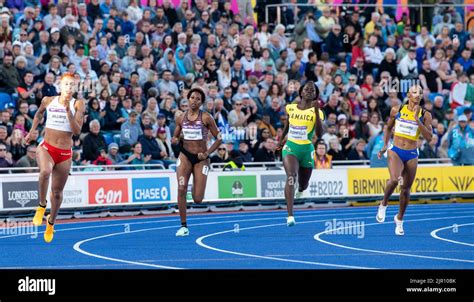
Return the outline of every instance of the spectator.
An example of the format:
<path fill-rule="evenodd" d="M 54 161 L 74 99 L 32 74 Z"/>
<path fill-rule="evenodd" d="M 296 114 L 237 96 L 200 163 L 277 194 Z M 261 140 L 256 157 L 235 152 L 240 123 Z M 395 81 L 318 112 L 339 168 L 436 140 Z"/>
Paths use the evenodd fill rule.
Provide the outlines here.
<path fill-rule="evenodd" d="M 447 139 L 449 148 L 448 151 L 448 155 L 451 159 L 454 165 L 474 165 L 474 132 L 472 128 L 468 125 L 468 121 L 465 115 L 459 116 L 457 125 L 450 131 Z"/>
<path fill-rule="evenodd" d="M 402 79 L 414 79 L 418 78 L 418 65 L 416 59 L 416 53 L 414 48 L 410 48 L 407 55 L 402 59 L 401 60 L 399 64 L 399 73 Z"/>
<path fill-rule="evenodd" d="M 225 144 L 221 144 L 218 148 L 216 153 L 210 158 L 211 163 L 223 163 L 229 161 L 229 154 L 227 148 Z"/>
<path fill-rule="evenodd" d="M 365 151 L 366 144 L 365 140 L 361 139 L 360 139 L 356 142 L 355 147 L 355 148 L 351 150 L 348 156 L 348 159 L 351 160 L 366 160 L 368 159 L 366 154 Z"/>
<path fill-rule="evenodd" d="M 6 170 L 1 170 L 3 168 L 9 168 L 13 166 L 13 162 L 11 157 L 11 153 L 7 152 L 7 148 L 5 144 L 1 143 L 0 142 L 0 174 L 7 173 L 9 172 Z"/>
<path fill-rule="evenodd" d="M 99 148 L 103 148 L 105 151 L 106 143 L 104 137 L 100 133 L 100 129 L 101 127 L 99 121 L 93 119 L 89 124 L 90 132 L 84 137 L 83 148 L 83 157 L 84 159 L 92 162 L 98 158 L 100 154 L 99 152 Z"/>
<path fill-rule="evenodd" d="M 332 160 L 339 161 L 345 160 L 346 158 L 344 154 L 341 150 L 342 148 L 340 143 L 338 139 L 336 138 L 332 138 L 329 142 L 329 151 L 326 153 L 332 157 Z"/>
<path fill-rule="evenodd" d="M 136 142 L 132 147 L 133 153 L 127 158 L 126 162 L 131 165 L 143 165 L 147 163 L 151 160 L 152 156 L 151 154 L 146 155 L 142 154 L 142 146 L 140 142 Z M 136 170 L 142 170 L 146 168 L 143 166 L 136 166 L 138 167 L 129 168 L 127 169 Z"/>
<path fill-rule="evenodd" d="M 143 134 L 139 137 L 138 142 L 140 142 L 142 148 L 142 152 L 144 156 L 152 155 L 151 156 L 149 164 L 164 164 L 162 159 L 167 155 L 165 151 L 160 149 L 158 143 L 155 138 L 153 134 L 153 127 L 149 125 L 144 127 Z"/>
<path fill-rule="evenodd" d="M 244 160 L 243 160 L 241 152 L 237 150 L 230 150 L 229 160 L 223 168 L 224 171 L 245 171 Z"/>
<path fill-rule="evenodd" d="M 433 135 L 431 141 L 426 141 L 422 138 L 418 140 L 419 146 L 418 145 L 419 151 L 419 158 L 426 159 L 433 159 L 438 158 L 437 153 L 437 149 L 438 137 L 437 135 Z"/>
<path fill-rule="evenodd" d="M 157 131 L 157 140 L 159 148 L 165 152 L 165 154 L 162 159 L 165 163 L 166 168 L 171 163 L 175 163 L 176 159 L 173 148 L 172 147 L 170 138 L 168 137 L 166 129 L 164 127 L 160 127 Z"/>
<path fill-rule="evenodd" d="M 24 155 L 16 162 L 15 167 L 25 168 L 38 167 L 38 163 L 36 161 L 36 145 L 29 145 L 26 149 L 26 155 Z M 34 169 L 24 169 L 26 170 L 21 170 L 17 172 L 26 173 L 33 173 L 38 171 Z"/>
<path fill-rule="evenodd" d="M 314 159 L 315 163 L 315 169 L 331 169 L 332 167 L 332 156 L 327 153 L 327 148 L 328 148 L 324 140 L 319 140 L 316 144 Z"/>
<path fill-rule="evenodd" d="M 252 154 L 249 150 L 249 146 L 246 141 L 240 141 L 239 144 L 239 151 L 243 162 L 252 162 L 253 160 Z"/>
<path fill-rule="evenodd" d="M 21 80 L 17 70 L 13 65 L 13 57 L 11 53 L 5 53 L 3 59 L 3 64 L 0 69 L 0 91 L 8 94 L 12 94 L 15 92 L 14 88 L 19 86 Z"/>
<path fill-rule="evenodd" d="M 94 165 L 106 166 L 114 164 L 113 163 L 108 157 L 107 151 L 102 147 L 100 147 L 98 151 L 99 153 L 99 155 L 96 160 L 95 160 L 91 163 Z"/>
<path fill-rule="evenodd" d="M 18 160 L 26 154 L 26 142 L 24 138 L 24 134 L 22 130 L 20 129 L 14 129 L 11 136 L 7 139 L 7 143 L 9 146 L 9 153 L 11 153 L 11 156 L 14 162 L 18 161 Z"/>
<path fill-rule="evenodd" d="M 110 160 L 112 163 L 112 165 L 120 165 L 128 163 L 126 161 L 119 152 L 119 147 L 117 143 L 112 143 L 108 145 L 107 159 Z"/>
<path fill-rule="evenodd" d="M 138 122 L 138 114 L 133 110 L 129 115 L 129 119 L 121 125 L 120 132 L 120 153 L 127 153 L 131 151 L 131 147 L 137 142 L 139 137 L 144 134 Z"/>
<path fill-rule="evenodd" d="M 276 148 L 275 141 L 271 138 L 267 138 L 264 142 L 262 148 L 261 148 L 256 152 L 254 161 L 257 162 L 274 162 L 275 160 L 275 146 Z"/>
<path fill-rule="evenodd" d="M 126 120 L 123 116 L 121 111 L 118 105 L 118 96 L 114 95 L 110 97 L 105 109 L 106 113 L 104 117 L 104 130 L 109 131 L 113 133 L 117 133 L 121 130 L 121 126 Z"/>
<path fill-rule="evenodd" d="M 331 123 L 327 125 L 327 128 L 326 133 L 323 134 L 321 138 L 326 144 L 327 147 L 329 148 L 330 141 L 333 139 L 337 139 L 336 131 L 337 132 L 336 124 L 332 123 Z"/>
<path fill-rule="evenodd" d="M 385 124 L 382 129 L 377 135 L 371 138 L 370 139 L 366 147 L 366 153 L 370 158 L 370 167 L 386 167 L 387 165 L 387 158 L 385 155 L 380 159 L 378 158 L 378 154 L 380 150 L 382 150 L 383 147 L 385 143 L 384 140 L 384 135 L 387 129 L 387 125 Z"/>

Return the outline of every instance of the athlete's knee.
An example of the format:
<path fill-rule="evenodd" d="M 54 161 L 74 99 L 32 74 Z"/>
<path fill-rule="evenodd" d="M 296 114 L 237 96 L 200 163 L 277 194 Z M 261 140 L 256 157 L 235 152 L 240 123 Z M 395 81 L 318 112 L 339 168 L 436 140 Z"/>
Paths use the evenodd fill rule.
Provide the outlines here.
<path fill-rule="evenodd" d="M 181 195 L 186 195 L 187 193 L 187 186 L 183 185 L 179 185 L 178 188 L 178 194 Z"/>
<path fill-rule="evenodd" d="M 64 193 L 60 190 L 56 190 L 54 188 L 51 192 L 52 197 L 56 200 L 62 200 L 63 194 Z"/>
<path fill-rule="evenodd" d="M 49 178 L 52 173 L 52 169 L 50 168 L 44 168 L 46 169 L 41 169 L 40 173 L 39 174 L 39 178 L 42 179 L 49 179 Z"/>
<path fill-rule="evenodd" d="M 204 196 L 193 196 L 193 199 L 194 203 L 199 204 L 201 204 L 202 203 L 204 198 L 202 197 Z"/>
<path fill-rule="evenodd" d="M 409 195 L 411 191 L 411 186 L 406 185 L 402 185 L 401 187 L 400 194 L 407 195 Z"/>

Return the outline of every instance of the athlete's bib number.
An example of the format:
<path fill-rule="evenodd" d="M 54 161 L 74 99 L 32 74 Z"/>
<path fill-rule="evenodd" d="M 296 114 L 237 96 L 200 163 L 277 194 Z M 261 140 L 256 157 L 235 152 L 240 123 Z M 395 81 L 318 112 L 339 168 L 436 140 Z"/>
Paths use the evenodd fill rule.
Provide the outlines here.
<path fill-rule="evenodd" d="M 196 128 L 198 129 L 183 129 L 184 140 L 202 140 L 203 138 L 201 128 Z"/>
<path fill-rule="evenodd" d="M 300 140 L 307 140 L 308 138 L 307 127 L 305 126 L 298 126 L 290 125 L 289 129 L 288 136 L 289 139 Z"/>
<path fill-rule="evenodd" d="M 419 125 L 415 122 L 409 121 L 401 121 L 397 120 L 395 126 L 395 133 L 396 133 L 408 136 L 415 137 L 417 136 L 418 126 Z"/>

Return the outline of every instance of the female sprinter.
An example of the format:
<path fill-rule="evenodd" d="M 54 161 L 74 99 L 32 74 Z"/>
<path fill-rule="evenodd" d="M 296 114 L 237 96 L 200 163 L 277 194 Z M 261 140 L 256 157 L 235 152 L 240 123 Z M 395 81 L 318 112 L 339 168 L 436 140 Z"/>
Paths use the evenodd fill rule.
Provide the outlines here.
<path fill-rule="evenodd" d="M 178 206 L 181 222 L 181 228 L 177 231 L 176 236 L 185 236 L 189 235 L 186 219 L 187 204 L 186 197 L 189 179 L 191 174 L 193 175 L 192 197 L 195 203 L 201 203 L 204 197 L 209 166 L 209 154 L 212 154 L 222 142 L 221 135 L 212 116 L 200 109 L 205 99 L 205 93 L 199 88 L 193 88 L 188 93 L 189 109 L 184 114 L 177 118 L 176 125 L 172 141 L 175 144 L 180 143 L 180 154 L 177 160 L 178 200 Z M 208 150 L 207 144 L 208 130 L 217 139 Z"/>
<path fill-rule="evenodd" d="M 390 177 L 386 185 L 383 200 L 378 209 L 376 220 L 381 223 L 385 221 L 385 216 L 389 198 L 399 183 L 401 190 L 399 199 L 400 203 L 399 213 L 393 217 L 396 224 L 395 235 L 404 235 L 403 222 L 403 217 L 409 202 L 411 187 L 416 175 L 418 160 L 417 140 L 421 132 L 426 141 L 431 141 L 432 135 L 432 117 L 430 113 L 421 108 L 421 102 L 423 95 L 423 91 L 420 86 L 416 85 L 410 88 L 408 92 L 408 104 L 403 104 L 392 108 L 384 137 L 384 146 L 377 156 L 381 158 L 386 151 L 388 152 L 388 166 Z M 393 128 L 394 128 L 394 134 L 393 143 L 389 146 L 387 151 L 387 146 L 390 140 Z"/>
<path fill-rule="evenodd" d="M 85 109 L 84 101 L 72 98 L 76 87 L 76 80 L 72 74 L 67 73 L 62 76 L 60 84 L 60 95 L 55 97 L 44 97 L 40 106 L 34 117 L 33 124 L 26 138 L 27 144 L 30 140 L 30 133 L 34 132 L 40 123 L 42 123 L 45 110 L 47 114 L 44 139 L 40 144 L 37 150 L 37 160 L 40 171 L 39 176 L 39 206 L 32 221 L 35 226 L 41 225 L 47 204 L 46 196 L 49 184 L 49 179 L 52 175 L 51 194 L 50 193 L 51 202 L 51 211 L 47 218 L 47 226 L 44 235 L 44 240 L 49 243 L 53 240 L 54 230 L 54 224 L 63 199 L 63 190 L 69 175 L 72 159 L 72 136 L 81 134 Z"/>
<path fill-rule="evenodd" d="M 280 143 L 279 148 L 282 148 L 283 163 L 287 177 L 285 188 L 285 198 L 287 202 L 287 209 L 288 213 L 287 226 L 295 226 L 295 221 L 293 214 L 293 206 L 295 191 L 296 179 L 298 176 L 298 190 L 300 195 L 308 186 L 314 165 L 314 148 L 312 140 L 315 130 L 318 137 L 322 135 L 322 120 L 324 120 L 324 114 L 319 108 L 319 90 L 313 81 L 309 81 L 299 89 L 300 102 L 287 105 L 286 110 L 288 117 L 284 130 L 283 137 L 287 137 L 286 144 L 284 138 Z"/>

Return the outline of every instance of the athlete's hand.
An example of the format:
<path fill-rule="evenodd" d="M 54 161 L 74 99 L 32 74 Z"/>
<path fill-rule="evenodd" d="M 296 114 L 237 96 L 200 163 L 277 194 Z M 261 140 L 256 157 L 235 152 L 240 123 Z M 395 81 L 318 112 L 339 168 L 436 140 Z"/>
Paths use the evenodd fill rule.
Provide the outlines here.
<path fill-rule="evenodd" d="M 378 152 L 377 157 L 378 155 L 378 159 L 381 159 L 383 155 L 384 155 L 387 150 L 387 146 L 385 146 Z"/>
<path fill-rule="evenodd" d="M 200 160 L 204 160 L 208 158 L 208 153 L 206 152 L 202 153 L 198 153 L 198 159 Z"/>
<path fill-rule="evenodd" d="M 415 105 L 414 109 L 415 113 L 415 120 L 418 121 L 419 119 L 419 115 L 421 108 L 419 105 Z"/>
<path fill-rule="evenodd" d="M 173 137 L 171 141 L 172 144 L 174 145 L 178 144 L 179 140 L 179 138 L 175 137 Z"/>
<path fill-rule="evenodd" d="M 30 135 L 31 131 L 26 135 L 25 140 L 25 141 L 28 146 L 31 142 L 31 136 Z"/>

